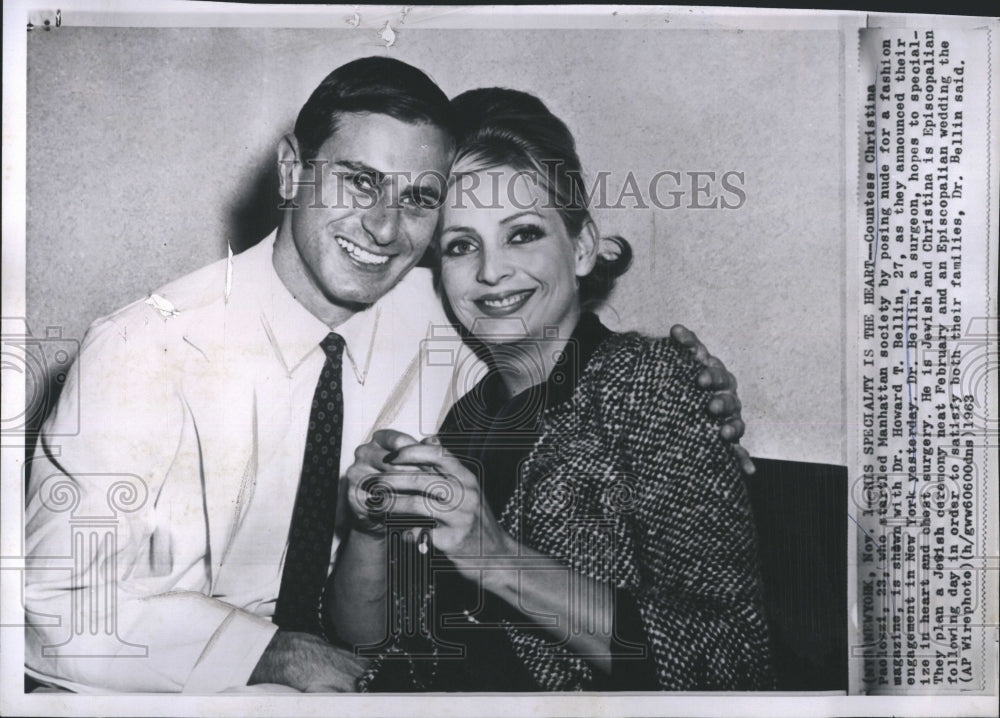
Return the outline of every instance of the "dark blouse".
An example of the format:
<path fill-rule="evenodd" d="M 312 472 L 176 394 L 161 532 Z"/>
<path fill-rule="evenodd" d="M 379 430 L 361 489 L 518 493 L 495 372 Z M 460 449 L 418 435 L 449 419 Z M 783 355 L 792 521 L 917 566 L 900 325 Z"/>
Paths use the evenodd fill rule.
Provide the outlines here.
<path fill-rule="evenodd" d="M 442 444 L 478 476 L 487 505 L 495 517 L 500 516 L 514 492 L 523 465 L 540 436 L 542 413 L 571 400 L 581 373 L 600 343 L 612 334 L 593 313 L 584 313 L 547 379 L 511 397 L 498 371 L 492 368 L 484 379 L 450 408 L 438 434 Z M 424 690 L 453 691 L 536 691 L 541 689 L 514 651 L 501 626 L 502 620 L 527 628 L 535 625 L 534 620 L 460 575 L 444 557 L 436 556 L 433 561 L 434 598 L 431 603 L 438 653 L 416 659 L 422 666 L 397 661 L 396 671 L 385 665 L 370 690 L 414 691 L 414 680 L 425 682 Z M 635 658 L 635 645 L 645 645 L 639 612 L 627 591 L 615 590 L 614 635 L 611 676 L 599 676 L 594 690 L 656 690 L 658 686 L 650 650 L 646 648 L 644 657 Z M 447 658 L 450 646 L 463 646 L 464 656 Z M 538 346 L 539 352 L 548 350 L 543 339 Z M 541 636 L 546 629 L 536 628 Z M 429 653 L 425 646 L 419 653 Z"/>
<path fill-rule="evenodd" d="M 738 465 L 706 413 L 710 395 L 695 384 L 699 368 L 688 353 L 664 339 L 609 332 L 592 316 L 583 316 L 560 361 L 544 381 L 517 396 L 509 397 L 494 373 L 453 406 L 439 436 L 481 480 L 485 499 L 501 524 L 520 543 L 563 562 L 572 573 L 615 588 L 611 675 L 603 677 L 587 660 L 554 643 L 553 635 L 474 583 L 461 578 L 447 559 L 404 544 L 390 576 L 394 631 L 358 683 L 362 690 L 404 691 L 655 690 L 743 690 L 771 688 L 770 652 L 752 513 Z M 425 584 L 433 573 L 433 591 Z"/>

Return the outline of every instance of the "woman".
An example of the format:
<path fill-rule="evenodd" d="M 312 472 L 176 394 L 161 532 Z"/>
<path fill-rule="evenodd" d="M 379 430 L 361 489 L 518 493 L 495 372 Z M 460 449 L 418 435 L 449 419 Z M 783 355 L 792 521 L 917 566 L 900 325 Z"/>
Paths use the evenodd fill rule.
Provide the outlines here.
<path fill-rule="evenodd" d="M 347 473 L 347 496 L 356 519 L 328 589 L 327 619 L 340 638 L 377 656 L 361 684 L 367 690 L 742 690 L 769 687 L 769 651 L 760 588 L 752 517 L 737 463 L 706 416 L 707 393 L 696 388 L 697 364 L 668 340 L 610 332 L 586 307 L 603 299 L 632 259 L 628 243 L 619 238 L 601 239 L 589 214 L 576 148 L 568 129 L 534 96 L 501 88 L 465 92 L 453 102 L 462 126 L 437 244 L 442 296 L 458 325 L 490 367 L 487 376 L 452 408 L 437 438 L 421 442 L 397 432 L 379 432 Z"/>

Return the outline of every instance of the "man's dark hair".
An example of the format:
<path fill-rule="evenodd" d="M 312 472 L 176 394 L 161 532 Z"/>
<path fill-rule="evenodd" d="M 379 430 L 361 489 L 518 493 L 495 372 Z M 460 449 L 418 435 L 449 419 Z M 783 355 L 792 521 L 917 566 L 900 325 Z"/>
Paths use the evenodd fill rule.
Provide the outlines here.
<path fill-rule="evenodd" d="M 345 113 L 372 113 L 385 114 L 403 122 L 417 123 L 424 122 L 438 126 L 450 136 L 454 136 L 453 115 L 448 98 L 426 74 L 409 64 L 385 57 L 367 57 L 352 61 L 339 67 L 329 74 L 315 90 L 299 112 L 294 131 L 299 147 L 299 160 L 306 161 L 314 159 L 321 146 L 336 130 L 339 116 Z"/>

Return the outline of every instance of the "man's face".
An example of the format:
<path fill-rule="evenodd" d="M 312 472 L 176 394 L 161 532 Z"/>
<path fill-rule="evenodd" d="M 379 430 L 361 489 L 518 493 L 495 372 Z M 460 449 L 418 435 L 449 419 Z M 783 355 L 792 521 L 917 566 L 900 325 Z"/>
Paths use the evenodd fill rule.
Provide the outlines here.
<path fill-rule="evenodd" d="M 306 277 L 330 303 L 343 308 L 371 304 L 388 292 L 420 259 L 434 234 L 451 156 L 450 142 L 446 134 L 433 124 L 404 122 L 383 114 L 341 114 L 336 131 L 319 149 L 313 167 L 297 166 L 293 175 L 296 209 L 292 209 L 291 225 L 293 242 Z"/>

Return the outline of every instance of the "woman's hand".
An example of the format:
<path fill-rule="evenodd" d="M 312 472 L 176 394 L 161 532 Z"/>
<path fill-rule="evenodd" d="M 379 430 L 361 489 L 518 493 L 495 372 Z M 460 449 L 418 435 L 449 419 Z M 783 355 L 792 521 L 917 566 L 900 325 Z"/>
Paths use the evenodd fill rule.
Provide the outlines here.
<path fill-rule="evenodd" d="M 434 547 L 449 557 L 462 573 L 465 567 L 471 572 L 480 565 L 479 558 L 516 555 L 517 548 L 512 537 L 502 529 L 484 499 L 478 478 L 434 439 L 408 443 L 397 439 L 394 443 L 403 447 L 386 456 L 379 457 L 381 464 L 390 467 L 377 478 L 379 488 L 389 494 L 383 509 L 397 516 L 411 516 L 435 519 L 436 525 L 431 531 Z M 413 534 L 419 534 L 421 529 L 412 529 Z M 376 439 L 381 446 L 384 436 Z"/>
<path fill-rule="evenodd" d="M 386 457 L 404 447 L 417 444 L 417 440 L 404 433 L 391 430 L 379 430 L 373 435 L 372 440 L 358 447 L 355 451 L 355 461 L 347 470 L 344 476 L 346 486 L 344 491 L 353 516 L 353 530 L 371 535 L 384 534 L 385 529 L 381 514 L 380 505 L 389 498 L 382 485 L 381 478 L 384 473 L 399 473 L 410 470 L 409 467 L 399 467 L 385 462 Z"/>
<path fill-rule="evenodd" d="M 342 477 L 340 500 L 347 500 L 353 520 L 350 532 L 340 550 L 334 569 L 326 584 L 324 606 L 325 616 L 331 635 L 336 635 L 351 646 L 380 645 L 391 632 L 387 624 L 388 596 L 387 578 L 390 555 L 383 515 L 379 511 L 379 504 L 390 496 L 380 484 L 384 472 L 400 473 L 409 469 L 390 465 L 385 460 L 390 453 L 418 442 L 412 437 L 396 431 L 381 431 L 375 433 L 371 441 L 356 448 L 354 462 Z"/>
<path fill-rule="evenodd" d="M 460 573 L 511 606 L 532 616 L 559 618 L 542 624 L 562 645 L 584 657 L 605 674 L 611 670 L 612 585 L 580 575 L 570 582 L 565 577 L 571 569 L 560 561 L 516 542 L 498 523 L 483 496 L 478 478 L 433 438 L 418 442 L 399 432 L 376 432 L 372 443 L 358 449 L 354 475 L 363 477 L 359 486 L 372 477 L 371 470 L 387 468 L 374 478 L 380 495 L 380 509 L 396 517 L 407 516 L 435 519 L 435 526 L 430 530 L 435 550 L 446 554 Z M 531 558 L 531 570 L 521 570 L 515 558 Z M 426 528 L 410 528 L 406 535 L 415 541 Z M 592 631 L 569 631 L 570 625 L 598 626 Z M 354 505 L 366 505 L 366 497 L 362 496 Z M 388 452 L 389 446 L 400 447 Z M 366 636 L 378 633 L 372 629 Z"/>

